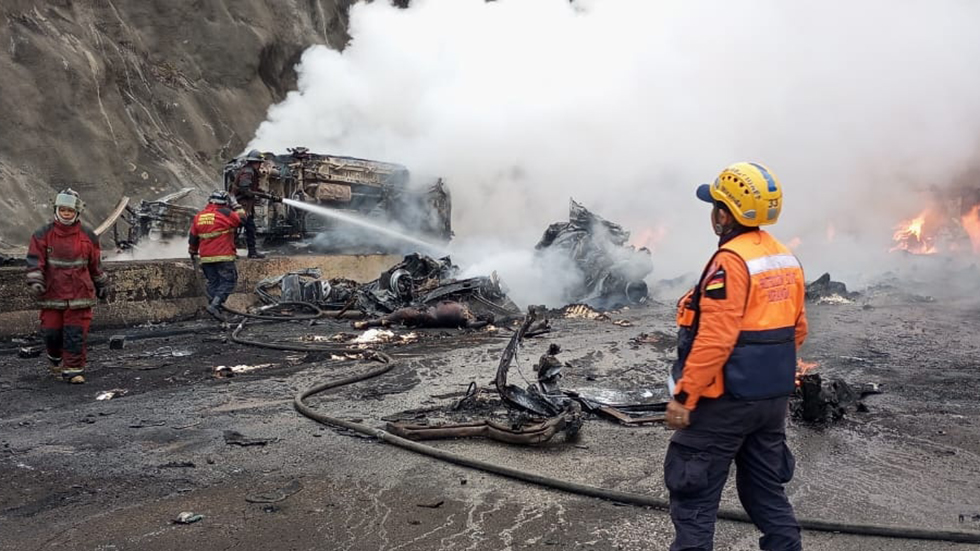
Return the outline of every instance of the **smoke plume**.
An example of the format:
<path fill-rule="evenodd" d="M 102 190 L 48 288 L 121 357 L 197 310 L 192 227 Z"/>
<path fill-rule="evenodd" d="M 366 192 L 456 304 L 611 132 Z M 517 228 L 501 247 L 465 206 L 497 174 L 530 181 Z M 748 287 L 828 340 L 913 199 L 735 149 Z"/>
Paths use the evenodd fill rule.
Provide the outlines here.
<path fill-rule="evenodd" d="M 298 67 L 298 89 L 271 110 L 249 147 L 278 151 L 299 144 L 317 151 L 393 161 L 407 165 L 417 178 L 444 176 L 453 192 L 456 259 L 488 265 L 494 251 L 507 252 L 500 262 L 510 266 L 535 243 L 549 223 L 566 219 L 569 196 L 633 232 L 633 242 L 654 250 L 654 279 L 698 272 L 715 245 L 706 208 L 692 193 L 732 161 L 749 160 L 767 164 L 784 184 L 785 208 L 772 233 L 793 244 L 812 278 L 829 269 L 844 279 L 879 272 L 898 257 L 887 253 L 894 223 L 915 213 L 930 186 L 944 186 L 978 159 L 980 130 L 980 41 L 974 25 L 980 20 L 980 2 L 969 0 L 910 1 L 776 0 L 661 0 L 578 1 L 556 0 L 417 0 L 406 10 L 379 2 L 355 4 L 349 16 L 352 41 L 342 53 L 319 45 L 306 50 Z M 516 286 L 502 267 L 504 281 Z"/>

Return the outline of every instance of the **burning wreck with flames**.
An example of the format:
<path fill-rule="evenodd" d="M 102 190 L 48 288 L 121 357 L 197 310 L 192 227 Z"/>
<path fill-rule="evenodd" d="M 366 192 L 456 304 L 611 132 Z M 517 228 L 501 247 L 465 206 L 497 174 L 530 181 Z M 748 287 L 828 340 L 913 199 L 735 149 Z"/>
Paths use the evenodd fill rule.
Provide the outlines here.
<path fill-rule="evenodd" d="M 980 186 L 973 188 L 960 188 L 948 192 L 935 194 L 928 207 L 912 218 L 901 222 L 894 227 L 892 252 L 899 251 L 917 255 L 950 254 L 970 253 L 980 255 Z"/>

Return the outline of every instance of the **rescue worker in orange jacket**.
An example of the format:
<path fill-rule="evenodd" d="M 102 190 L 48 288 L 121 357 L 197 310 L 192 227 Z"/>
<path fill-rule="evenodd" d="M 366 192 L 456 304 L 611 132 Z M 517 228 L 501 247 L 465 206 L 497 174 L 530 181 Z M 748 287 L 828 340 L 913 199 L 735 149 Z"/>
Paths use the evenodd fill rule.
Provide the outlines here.
<path fill-rule="evenodd" d="M 783 487 L 793 476 L 795 461 L 786 444 L 785 425 L 789 396 L 795 388 L 796 352 L 807 336 L 807 324 L 804 305 L 805 283 L 801 265 L 791 251 L 759 226 L 776 223 L 783 202 L 781 183 L 762 164 L 739 162 L 724 169 L 713 184 L 699 186 L 696 197 L 712 204 L 711 223 L 720 245 L 707 264 L 697 285 L 678 302 L 678 357 L 670 380 L 673 399 L 667 406 L 667 426 L 676 429 L 665 456 L 664 477 L 670 493 L 670 511 L 677 535 L 669 550 L 712 550 L 717 510 L 732 460 L 736 463 L 738 497 L 752 521 L 761 530 L 760 549 L 775 551 L 801 550 L 800 529 Z"/>
<path fill-rule="evenodd" d="M 93 315 L 92 310 L 98 298 L 106 298 L 108 291 L 108 279 L 101 267 L 101 254 L 99 238 L 91 229 L 82 226 L 79 218 L 85 206 L 76 192 L 69 188 L 57 193 L 54 203 L 54 220 L 36 231 L 31 238 L 26 259 L 27 263 L 26 281 L 29 289 L 37 299 L 40 307 L 41 330 L 53 374 L 71 383 L 83 383 L 87 356 L 87 336 Z"/>
<path fill-rule="evenodd" d="M 235 233 L 245 213 L 231 195 L 227 191 L 217 190 L 210 195 L 207 207 L 195 215 L 190 230 L 188 251 L 193 263 L 199 263 L 207 281 L 208 313 L 222 321 L 221 308 L 236 286 L 238 276 L 235 262 L 237 255 L 235 244 Z"/>

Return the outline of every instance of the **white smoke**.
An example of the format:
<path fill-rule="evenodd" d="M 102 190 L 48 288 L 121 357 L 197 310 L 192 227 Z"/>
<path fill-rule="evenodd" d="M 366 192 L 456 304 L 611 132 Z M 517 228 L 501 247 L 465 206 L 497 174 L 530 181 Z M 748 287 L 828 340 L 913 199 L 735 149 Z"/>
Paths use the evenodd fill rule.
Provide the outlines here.
<path fill-rule="evenodd" d="M 531 249 L 549 223 L 566 219 L 569 196 L 639 236 L 663 236 L 654 248 L 655 279 L 697 272 L 714 247 L 706 206 L 695 199 L 692 191 L 734 160 L 765 162 L 784 183 L 785 208 L 774 233 L 785 241 L 798 238 L 798 250 L 811 278 L 828 269 L 839 279 L 880 271 L 897 256 L 887 254 L 893 223 L 915 214 L 925 188 L 947 184 L 977 158 L 980 133 L 980 33 L 980 2 L 968 0 L 905 1 L 781 0 L 634 0 L 569 2 L 565 0 L 417 0 L 405 11 L 380 2 L 354 4 L 350 13 L 351 43 L 342 53 L 317 45 L 305 52 L 298 67 L 298 89 L 272 108 L 249 147 L 278 151 L 299 144 L 320 152 L 402 162 L 416 174 L 445 176 L 453 194 L 456 256 L 490 266 L 493 252 L 507 252 L 503 265 Z"/>

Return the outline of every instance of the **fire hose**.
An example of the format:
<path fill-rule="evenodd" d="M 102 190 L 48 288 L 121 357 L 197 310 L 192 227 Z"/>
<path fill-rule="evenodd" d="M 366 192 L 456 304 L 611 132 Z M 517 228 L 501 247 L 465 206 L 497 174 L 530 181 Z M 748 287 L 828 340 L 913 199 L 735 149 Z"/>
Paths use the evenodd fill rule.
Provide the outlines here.
<path fill-rule="evenodd" d="M 451 463 L 558 490 L 612 501 L 664 510 L 668 510 L 670 501 L 659 497 L 598 487 L 550 477 L 461 455 L 400 437 L 381 429 L 375 429 L 363 424 L 338 418 L 316 411 L 305 403 L 306 399 L 324 391 L 359 382 L 385 374 L 394 368 L 391 357 L 381 352 L 375 352 L 375 357 L 386 364 L 381 367 L 361 374 L 319 384 L 297 393 L 294 398 L 294 406 L 301 414 L 320 423 L 344 428 L 377 438 L 381 441 L 430 457 Z M 980 532 L 941 530 L 859 523 L 848 523 L 803 517 L 796 519 L 804 530 L 905 539 L 967 543 L 980 543 Z M 743 511 L 722 507 L 717 514 L 719 519 L 752 524 L 750 518 Z M 252 343 L 261 346 L 269 346 L 263 343 Z"/>
<path fill-rule="evenodd" d="M 413 452 L 450 463 L 566 492 L 661 510 L 669 510 L 669 500 L 659 497 L 598 487 L 546 476 L 535 473 L 469 457 L 403 438 L 384 430 L 318 412 L 304 402 L 307 398 L 328 390 L 359 382 L 386 374 L 395 367 L 392 357 L 379 350 L 361 351 L 385 365 L 367 372 L 318 384 L 297 393 L 294 397 L 294 406 L 302 415 L 321 423 L 354 431 Z M 804 530 L 891 538 L 980 544 L 980 532 L 972 531 L 940 530 L 861 523 L 853 523 L 798 517 L 797 521 Z M 237 343 L 271 349 L 294 351 L 348 351 L 345 347 L 261 342 L 243 338 L 241 334 L 245 324 L 244 319 L 230 336 Z M 754 524 L 744 511 L 721 507 L 716 514 L 719 519 Z"/>

